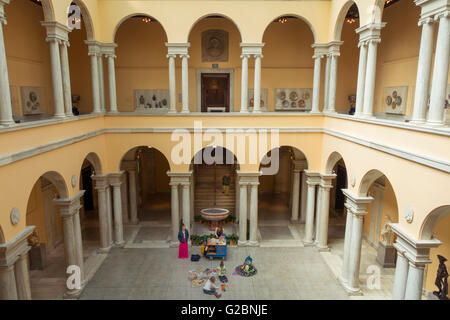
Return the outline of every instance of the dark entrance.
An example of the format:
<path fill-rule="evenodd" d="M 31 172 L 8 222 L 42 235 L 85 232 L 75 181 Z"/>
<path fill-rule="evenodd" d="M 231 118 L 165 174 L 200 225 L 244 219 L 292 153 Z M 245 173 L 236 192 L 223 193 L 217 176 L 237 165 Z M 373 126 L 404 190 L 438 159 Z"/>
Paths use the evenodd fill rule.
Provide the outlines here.
<path fill-rule="evenodd" d="M 201 73 L 201 84 L 202 88 L 201 95 L 201 112 L 229 112 L 230 98 L 230 81 L 228 73 Z"/>

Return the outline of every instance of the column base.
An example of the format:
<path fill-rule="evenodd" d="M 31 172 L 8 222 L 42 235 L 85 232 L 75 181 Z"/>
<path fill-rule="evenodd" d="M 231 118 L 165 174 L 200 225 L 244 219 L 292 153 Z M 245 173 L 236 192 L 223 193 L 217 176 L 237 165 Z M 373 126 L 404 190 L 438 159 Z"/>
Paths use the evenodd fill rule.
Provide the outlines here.
<path fill-rule="evenodd" d="M 410 120 L 409 122 L 410 124 L 419 125 L 423 125 L 427 122 L 426 121 L 425 119 L 419 119 L 417 120 Z"/>
<path fill-rule="evenodd" d="M 111 246 L 103 248 L 98 248 L 97 251 L 97 253 L 101 253 L 99 254 L 105 253 L 109 253 L 111 249 Z"/>
<path fill-rule="evenodd" d="M 292 224 L 300 224 L 300 221 L 297 219 L 291 219 L 290 222 Z"/>
<path fill-rule="evenodd" d="M 14 126 L 16 123 L 13 121 L 0 121 L 0 126 L 9 127 Z"/>
<path fill-rule="evenodd" d="M 311 240 L 303 240 L 304 247 L 305 246 L 314 246 L 314 242 Z"/>
<path fill-rule="evenodd" d="M 330 250 L 331 249 L 327 246 L 325 246 L 317 245 L 317 248 L 319 252 L 329 252 Z"/>
<path fill-rule="evenodd" d="M 249 111 L 247 110 L 240 110 L 240 113 L 249 113 Z"/>
<path fill-rule="evenodd" d="M 181 113 L 186 114 L 186 113 L 190 113 L 190 111 L 188 110 L 182 110 Z"/>
<path fill-rule="evenodd" d="M 260 245 L 258 241 L 248 241 L 248 246 L 254 247 L 258 247 Z"/>
<path fill-rule="evenodd" d="M 108 111 L 107 110 L 106 114 L 117 114 L 120 112 L 118 110 L 110 111 L 112 110 Z"/>
<path fill-rule="evenodd" d="M 360 288 L 354 288 L 349 286 L 348 283 L 344 283 L 346 284 L 343 284 L 344 289 L 347 293 L 348 295 L 353 296 L 363 296 L 363 294 Z"/>
<path fill-rule="evenodd" d="M 253 110 L 252 113 L 262 113 L 262 111 L 260 110 Z"/>
<path fill-rule="evenodd" d="M 63 294 L 63 300 L 77 300 L 81 295 L 84 289 L 84 284 L 81 289 L 77 290 L 69 290 Z"/>
<path fill-rule="evenodd" d="M 179 243 L 178 241 L 170 241 L 169 247 L 174 248 L 178 247 Z"/>
<path fill-rule="evenodd" d="M 310 111 L 309 114 L 312 115 L 319 115 L 324 114 L 320 111 Z"/>
<path fill-rule="evenodd" d="M 238 240 L 238 246 L 248 246 L 248 241 L 244 240 L 245 241 Z"/>
<path fill-rule="evenodd" d="M 426 121 L 425 125 L 431 127 L 438 127 L 446 125 L 444 121 Z"/>
<path fill-rule="evenodd" d="M 125 241 L 121 241 L 119 242 L 115 242 L 114 246 L 116 247 L 123 248 L 125 245 Z"/>
<path fill-rule="evenodd" d="M 54 115 L 53 118 L 58 119 L 62 119 L 66 118 L 66 114 L 56 114 L 58 115 Z"/>
<path fill-rule="evenodd" d="M 128 223 L 134 225 L 138 225 L 139 224 L 139 220 L 132 220 Z"/>
<path fill-rule="evenodd" d="M 177 112 L 177 110 L 170 110 L 169 109 L 168 114 L 176 114 Z"/>

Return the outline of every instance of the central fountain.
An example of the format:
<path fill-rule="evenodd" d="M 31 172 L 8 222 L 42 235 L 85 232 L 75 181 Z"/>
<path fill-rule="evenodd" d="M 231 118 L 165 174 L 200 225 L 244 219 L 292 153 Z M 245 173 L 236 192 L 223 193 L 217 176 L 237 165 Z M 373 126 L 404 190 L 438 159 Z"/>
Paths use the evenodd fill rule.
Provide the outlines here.
<path fill-rule="evenodd" d="M 205 209 L 201 209 L 201 215 L 204 219 L 209 221 L 210 223 L 210 229 L 211 231 L 215 231 L 216 227 L 217 227 L 219 222 L 226 219 L 229 215 L 230 214 L 229 210 L 221 208 L 209 208 Z"/>

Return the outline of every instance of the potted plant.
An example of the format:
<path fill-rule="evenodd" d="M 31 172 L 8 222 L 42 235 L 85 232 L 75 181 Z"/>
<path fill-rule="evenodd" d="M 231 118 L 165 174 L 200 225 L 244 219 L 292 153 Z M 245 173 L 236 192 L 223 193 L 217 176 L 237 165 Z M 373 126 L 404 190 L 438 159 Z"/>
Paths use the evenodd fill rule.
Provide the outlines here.
<path fill-rule="evenodd" d="M 235 246 L 236 246 L 239 238 L 237 234 L 233 234 L 229 236 L 230 244 L 230 245 Z"/>

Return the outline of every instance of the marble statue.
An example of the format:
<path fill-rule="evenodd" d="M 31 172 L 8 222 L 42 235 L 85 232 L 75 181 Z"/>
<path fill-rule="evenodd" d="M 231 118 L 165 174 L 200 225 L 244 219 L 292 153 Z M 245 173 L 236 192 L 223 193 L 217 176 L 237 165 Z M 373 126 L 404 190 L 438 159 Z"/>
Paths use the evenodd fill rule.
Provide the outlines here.
<path fill-rule="evenodd" d="M 387 246 L 392 246 L 394 239 L 394 233 L 391 228 L 389 224 L 390 223 L 392 222 L 388 216 L 386 216 L 386 222 L 381 233 L 381 241 Z"/>
<path fill-rule="evenodd" d="M 32 247 L 38 247 L 40 244 L 40 240 L 37 232 L 36 230 L 29 236 L 28 241 L 29 245 Z"/>

